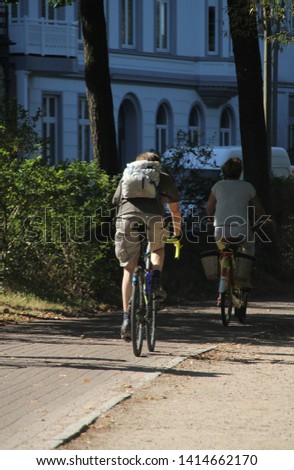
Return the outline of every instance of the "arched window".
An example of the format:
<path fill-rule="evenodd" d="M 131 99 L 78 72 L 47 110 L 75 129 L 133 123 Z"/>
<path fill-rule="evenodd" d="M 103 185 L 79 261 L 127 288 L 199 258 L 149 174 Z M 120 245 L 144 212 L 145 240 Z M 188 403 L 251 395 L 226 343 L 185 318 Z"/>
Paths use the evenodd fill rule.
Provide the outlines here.
<path fill-rule="evenodd" d="M 232 122 L 231 115 L 228 109 L 224 109 L 221 115 L 220 124 L 220 145 L 223 146 L 228 146 L 232 145 Z"/>
<path fill-rule="evenodd" d="M 199 110 L 197 106 L 194 106 L 191 111 L 190 114 L 189 118 L 188 135 L 188 140 L 190 145 L 192 145 L 196 146 L 199 144 L 200 126 L 200 115 Z"/>
<path fill-rule="evenodd" d="M 166 106 L 163 104 L 161 104 L 157 112 L 156 121 L 156 149 L 159 154 L 160 154 L 164 153 L 167 148 L 168 144 L 168 114 Z"/>

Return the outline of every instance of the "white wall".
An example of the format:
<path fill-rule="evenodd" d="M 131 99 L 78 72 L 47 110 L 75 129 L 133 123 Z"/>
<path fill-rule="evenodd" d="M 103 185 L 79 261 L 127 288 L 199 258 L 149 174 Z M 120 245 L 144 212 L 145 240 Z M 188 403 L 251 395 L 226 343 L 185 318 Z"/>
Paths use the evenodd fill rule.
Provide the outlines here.
<path fill-rule="evenodd" d="M 215 135 L 215 145 L 219 143 L 219 125 L 221 108 L 217 105 L 213 108 L 207 107 L 197 92 L 196 80 L 202 77 L 216 78 L 224 76 L 235 79 L 235 66 L 230 53 L 230 42 L 228 37 L 221 35 L 220 56 L 206 56 L 206 0 L 179 0 L 170 3 L 176 5 L 175 20 L 176 48 L 173 53 L 159 54 L 155 53 L 154 38 L 154 0 L 141 0 L 140 9 L 143 15 L 142 24 L 142 54 L 138 51 L 126 50 L 122 51 L 120 47 L 120 27 L 119 0 L 108 0 L 108 42 L 110 50 L 109 60 L 111 71 L 115 122 L 117 126 L 119 108 L 125 96 L 131 93 L 137 98 L 141 111 L 142 121 L 139 125 L 141 134 L 142 150 L 155 147 L 155 123 L 158 106 L 164 100 L 169 103 L 172 113 L 173 131 L 170 144 L 174 144 L 178 129 L 187 130 L 189 113 L 193 103 L 199 102 L 203 111 L 206 142 L 210 141 Z M 85 83 L 82 76 L 72 71 L 65 75 L 53 70 L 48 73 L 36 70 L 27 75 L 24 69 L 17 72 L 19 79 L 17 92 L 20 101 L 27 104 L 32 115 L 41 106 L 43 93 L 59 93 L 62 101 L 61 131 L 63 140 L 63 158 L 75 158 L 77 153 L 77 109 L 78 95 L 86 93 Z M 288 109 L 288 95 L 294 92 L 294 45 L 283 47 L 283 51 L 279 54 L 279 62 L 278 145 L 287 147 Z M 236 145 L 240 143 L 238 108 L 237 96 L 228 102 L 233 108 L 236 119 Z M 30 0 L 29 5 L 30 18 L 38 16 L 38 0 Z M 71 23 L 74 19 L 75 10 L 73 6 L 66 8 L 67 21 Z M 228 30 L 228 18 L 222 9 L 224 23 L 221 27 L 222 31 Z M 82 63 L 77 60 L 77 72 Z M 27 94 L 25 82 L 22 77 L 27 77 Z"/>

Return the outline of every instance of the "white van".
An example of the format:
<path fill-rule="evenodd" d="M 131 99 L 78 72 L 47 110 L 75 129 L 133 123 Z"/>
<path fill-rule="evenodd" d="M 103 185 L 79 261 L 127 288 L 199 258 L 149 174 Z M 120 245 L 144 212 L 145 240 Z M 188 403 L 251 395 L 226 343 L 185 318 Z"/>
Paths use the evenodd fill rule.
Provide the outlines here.
<path fill-rule="evenodd" d="M 273 176 L 280 177 L 287 177 L 291 175 L 291 164 L 289 156 L 287 152 L 284 148 L 280 147 L 272 147 L 272 170 Z M 220 167 L 227 160 L 232 157 L 241 158 L 242 160 L 242 147 L 214 147 L 212 152 L 213 156 L 212 158 L 216 160 L 216 165 Z"/>
<path fill-rule="evenodd" d="M 231 146 L 229 147 L 223 146 L 212 148 L 211 158 L 207 160 L 201 157 L 199 158 L 196 157 L 198 150 L 193 154 L 189 152 L 183 156 L 182 161 L 187 169 L 194 169 L 203 170 L 204 176 L 215 178 L 219 175 L 221 166 L 230 158 L 234 157 L 242 159 L 242 148 L 239 146 Z M 281 147 L 272 147 L 272 172 L 274 176 L 281 177 L 287 177 L 291 175 L 291 163 L 287 151 Z M 167 154 L 171 155 L 171 151 L 168 151 Z"/>

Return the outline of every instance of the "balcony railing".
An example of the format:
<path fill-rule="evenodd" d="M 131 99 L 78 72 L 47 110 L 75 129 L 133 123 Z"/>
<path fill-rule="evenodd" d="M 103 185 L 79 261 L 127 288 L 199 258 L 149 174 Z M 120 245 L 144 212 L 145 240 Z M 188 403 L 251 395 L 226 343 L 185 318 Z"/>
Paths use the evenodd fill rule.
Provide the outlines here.
<path fill-rule="evenodd" d="M 29 19 L 27 16 L 17 20 L 10 20 L 9 25 L 9 38 L 16 44 L 10 47 L 10 52 L 20 54 L 29 54 L 57 56 L 74 57 L 78 55 L 78 22 L 69 24 L 63 21 L 49 21 L 43 18 L 36 20 Z"/>

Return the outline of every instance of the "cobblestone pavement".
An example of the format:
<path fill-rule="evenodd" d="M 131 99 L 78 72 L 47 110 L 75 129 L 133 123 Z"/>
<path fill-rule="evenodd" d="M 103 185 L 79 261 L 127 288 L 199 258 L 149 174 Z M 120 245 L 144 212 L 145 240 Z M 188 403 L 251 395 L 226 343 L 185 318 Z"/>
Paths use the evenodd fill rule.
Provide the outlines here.
<path fill-rule="evenodd" d="M 294 331 L 293 324 L 294 302 L 276 302 L 271 304 L 255 303 L 250 307 L 250 322 L 246 325 L 240 325 L 234 319 L 228 328 L 222 327 L 219 316 L 213 304 L 200 302 L 188 306 L 163 309 L 160 314 L 158 330 L 158 340 L 155 353 L 148 353 L 145 343 L 142 357 L 137 358 L 133 355 L 131 345 L 119 340 L 120 312 L 109 314 L 100 314 L 95 317 L 63 320 L 49 320 L 2 326 L 2 333 L 0 341 L 0 372 L 1 376 L 0 413 L 0 449 L 53 449 L 78 433 L 103 413 L 133 394 L 136 390 L 186 359 L 207 350 L 212 349 L 222 342 L 234 341 L 245 336 L 249 338 L 262 334 L 264 330 L 274 329 L 277 324 L 282 322 L 286 336 Z"/>

